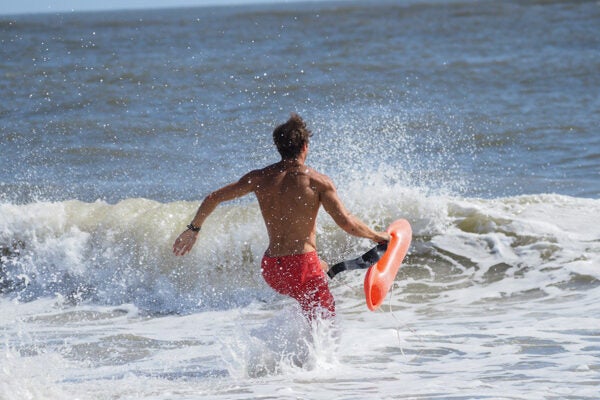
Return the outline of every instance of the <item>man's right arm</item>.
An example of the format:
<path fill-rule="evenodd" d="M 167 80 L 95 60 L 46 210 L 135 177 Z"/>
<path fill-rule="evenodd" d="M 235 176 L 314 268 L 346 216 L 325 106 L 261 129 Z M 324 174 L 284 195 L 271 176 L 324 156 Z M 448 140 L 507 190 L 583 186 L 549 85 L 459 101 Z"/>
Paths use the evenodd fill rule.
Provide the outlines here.
<path fill-rule="evenodd" d="M 348 212 L 338 195 L 335 187 L 330 178 L 323 175 L 319 191 L 321 203 L 326 211 L 333 219 L 336 224 L 346 232 L 354 236 L 367 238 L 375 242 L 390 241 L 390 235 L 386 232 L 378 232 L 371 229 L 366 224 L 356 217 Z"/>
<path fill-rule="evenodd" d="M 203 201 L 197 211 L 190 225 L 199 229 L 202 225 L 207 217 L 211 214 L 220 203 L 240 197 L 252 192 L 256 184 L 255 180 L 259 172 L 255 171 L 251 171 L 238 181 L 221 188 L 208 195 Z M 198 231 L 189 229 L 180 234 L 173 246 L 173 252 L 175 255 L 182 256 L 190 252 L 196 241 L 198 235 Z"/>

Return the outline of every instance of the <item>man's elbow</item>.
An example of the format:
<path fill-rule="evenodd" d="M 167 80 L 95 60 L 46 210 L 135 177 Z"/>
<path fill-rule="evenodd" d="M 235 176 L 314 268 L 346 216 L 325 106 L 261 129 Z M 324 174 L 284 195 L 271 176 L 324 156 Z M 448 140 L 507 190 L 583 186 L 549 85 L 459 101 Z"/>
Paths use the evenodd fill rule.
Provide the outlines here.
<path fill-rule="evenodd" d="M 202 203 L 203 206 L 209 209 L 213 209 L 217 207 L 222 201 L 220 198 L 219 193 L 216 191 L 207 195 L 204 199 Z"/>

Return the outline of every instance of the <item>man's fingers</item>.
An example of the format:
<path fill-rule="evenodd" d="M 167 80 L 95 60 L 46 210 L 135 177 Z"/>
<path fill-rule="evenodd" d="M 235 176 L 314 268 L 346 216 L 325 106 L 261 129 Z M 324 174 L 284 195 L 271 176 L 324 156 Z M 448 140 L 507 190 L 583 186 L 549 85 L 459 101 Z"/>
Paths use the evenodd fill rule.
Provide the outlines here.
<path fill-rule="evenodd" d="M 186 254 L 186 248 L 187 246 L 183 243 L 182 243 L 181 239 L 178 239 L 173 246 L 173 253 L 177 256 L 181 256 Z"/>
<path fill-rule="evenodd" d="M 188 242 L 183 243 L 183 242 L 179 245 L 177 254 L 175 255 L 183 256 L 190 252 L 192 247 L 192 245 Z"/>
<path fill-rule="evenodd" d="M 173 253 L 177 256 L 182 256 L 190 252 L 196 240 L 195 236 L 185 236 L 185 231 L 184 234 L 180 235 L 175 241 L 173 245 Z"/>

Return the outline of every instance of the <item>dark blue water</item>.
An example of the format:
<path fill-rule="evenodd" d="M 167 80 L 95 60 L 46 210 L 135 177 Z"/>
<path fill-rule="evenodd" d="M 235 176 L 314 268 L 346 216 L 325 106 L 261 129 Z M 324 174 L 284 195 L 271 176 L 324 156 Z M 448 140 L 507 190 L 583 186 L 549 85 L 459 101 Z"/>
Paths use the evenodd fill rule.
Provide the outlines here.
<path fill-rule="evenodd" d="M 300 112 L 315 133 L 309 162 L 342 183 L 384 168 L 406 185 L 469 196 L 493 197 L 532 193 L 557 193 L 598 199 L 600 193 L 600 7 L 596 1 L 437 2 L 433 3 L 380 1 L 248 6 L 98 13 L 50 14 L 0 17 L 0 197 L 6 201 L 24 203 L 37 199 L 119 200 L 138 196 L 163 201 L 198 198 L 217 186 L 238 178 L 245 171 L 278 160 L 269 137 L 275 125 L 287 119 L 290 112 Z"/>

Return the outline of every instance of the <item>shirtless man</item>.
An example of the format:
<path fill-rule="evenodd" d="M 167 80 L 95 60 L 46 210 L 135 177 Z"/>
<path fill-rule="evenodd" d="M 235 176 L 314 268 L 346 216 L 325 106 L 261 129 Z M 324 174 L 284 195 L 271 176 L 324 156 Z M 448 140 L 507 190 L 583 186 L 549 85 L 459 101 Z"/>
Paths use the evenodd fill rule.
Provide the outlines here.
<path fill-rule="evenodd" d="M 335 315 L 335 302 L 329 290 L 326 276 L 327 264 L 319 260 L 316 250 L 316 218 L 321 204 L 325 210 L 342 229 L 352 235 L 370 239 L 375 242 L 390 241 L 389 233 L 374 231 L 356 217 L 350 214 L 342 203 L 330 178 L 305 165 L 311 133 L 299 115 L 293 113 L 289 120 L 275 129 L 273 133 L 274 142 L 282 158 L 280 162 L 249 172 L 238 181 L 214 191 L 205 198 L 188 228 L 175 241 L 173 249 L 174 255 L 184 255 L 191 250 L 206 219 L 220 203 L 252 193 L 256 195 L 269 237 L 269 244 L 261 263 L 263 277 L 268 284 L 279 293 L 290 296 L 298 301 L 305 316 L 310 320 L 319 317 L 331 317 Z"/>

